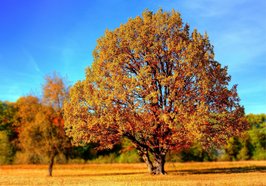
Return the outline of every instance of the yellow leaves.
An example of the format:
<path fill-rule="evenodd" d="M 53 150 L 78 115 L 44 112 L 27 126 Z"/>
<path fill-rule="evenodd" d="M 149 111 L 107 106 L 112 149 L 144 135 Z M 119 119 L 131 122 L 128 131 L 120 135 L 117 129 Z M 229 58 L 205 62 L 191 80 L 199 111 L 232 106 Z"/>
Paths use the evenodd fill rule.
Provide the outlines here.
<path fill-rule="evenodd" d="M 161 117 L 159 117 L 162 122 L 166 123 L 170 123 L 170 118 L 171 116 L 167 113 L 168 114 L 164 113 L 159 116 Z M 173 126 L 172 125 L 172 127 L 173 127 Z"/>
<path fill-rule="evenodd" d="M 157 92 L 153 91 L 155 92 L 150 92 L 149 94 L 145 96 L 145 100 L 150 103 L 157 103 L 158 101 Z"/>
<path fill-rule="evenodd" d="M 142 14 L 143 19 L 144 23 L 148 23 L 147 24 L 151 22 L 153 15 L 153 13 L 151 11 L 147 10 L 145 10 Z"/>
<path fill-rule="evenodd" d="M 38 98 L 33 96 L 27 96 L 19 98 L 15 104 L 15 107 L 17 111 L 15 118 L 16 116 L 15 126 L 19 128 L 24 126 L 28 123 L 33 121 L 36 114 L 40 109 L 41 107 L 41 105 Z"/>
<path fill-rule="evenodd" d="M 174 148 L 176 143 L 189 144 L 192 140 L 202 138 L 206 135 L 213 133 L 208 127 L 212 127 L 207 119 L 212 112 L 218 113 L 229 108 L 236 108 L 238 104 L 237 94 L 232 90 L 227 89 L 229 79 L 226 68 L 221 68 L 219 63 L 214 62 L 213 48 L 210 44 L 206 33 L 203 37 L 196 29 L 190 34 L 188 25 L 183 25 L 180 14 L 174 10 L 170 13 L 159 10 L 156 14 L 146 10 L 142 16 L 130 20 L 113 31 L 106 31 L 104 36 L 98 40 L 94 53 L 94 61 L 91 68 L 86 69 L 86 79 L 76 84 L 71 91 L 70 100 L 65 107 L 65 113 L 66 127 L 69 134 L 77 142 L 86 141 L 99 141 L 108 147 L 123 134 L 127 132 L 146 143 L 151 145 L 159 141 L 164 148 Z M 220 114 L 219 126 L 230 122 L 229 130 L 233 130 L 233 116 L 240 117 L 242 111 L 239 109 L 239 116 L 233 115 L 229 117 Z"/>
<path fill-rule="evenodd" d="M 64 100 L 68 97 L 68 89 L 64 81 L 60 76 L 55 73 L 51 76 L 46 76 L 45 81 L 45 83 L 43 87 L 43 102 L 47 104 L 48 105 L 52 106 L 55 110 L 59 111 L 63 108 L 63 104 Z"/>
<path fill-rule="evenodd" d="M 42 104 L 38 103 L 38 110 L 32 111 L 31 115 L 32 119 L 27 121 L 19 120 L 22 126 L 20 127 L 18 139 L 20 147 L 23 151 L 26 151 L 35 154 L 41 155 L 43 156 L 50 153 L 55 146 L 57 152 L 65 148 L 68 142 L 64 132 L 63 127 L 60 123 L 54 123 L 57 122 L 62 122 L 62 116 L 57 113 L 52 108 Z M 33 105 L 24 105 L 24 107 L 30 107 Z M 29 100 L 34 99 L 31 96 Z M 21 111 L 19 106 L 17 110 Z M 21 99 L 27 99 L 26 97 Z M 26 114 L 28 113 L 23 113 Z"/>

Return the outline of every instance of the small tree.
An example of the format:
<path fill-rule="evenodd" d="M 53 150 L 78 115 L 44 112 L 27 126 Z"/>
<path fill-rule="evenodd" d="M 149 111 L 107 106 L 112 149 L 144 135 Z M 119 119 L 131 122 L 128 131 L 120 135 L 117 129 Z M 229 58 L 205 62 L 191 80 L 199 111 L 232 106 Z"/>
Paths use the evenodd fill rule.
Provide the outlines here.
<path fill-rule="evenodd" d="M 245 128 L 244 109 L 240 106 L 235 84 L 231 89 L 227 88 L 231 77 L 227 73 L 227 68 L 220 65 L 214 58 L 213 48 L 209 41 L 207 34 L 203 36 L 195 30 L 190 34 L 188 25 L 183 23 L 179 13 L 174 11 L 170 13 L 159 10 L 156 14 L 145 10 L 142 16 L 131 19 L 126 23 L 113 31 L 106 31 L 105 35 L 99 39 L 94 52 L 94 61 L 92 67 L 86 69 L 86 79 L 75 84 L 70 93 L 70 100 L 64 105 L 66 133 L 73 138 L 74 143 L 98 142 L 101 148 L 109 148 L 120 141 L 123 136 L 131 141 L 146 164 L 150 173 L 155 174 L 165 174 L 164 166 L 166 153 L 173 149 L 181 150 L 190 146 L 195 140 L 199 142 L 205 147 L 223 145 L 227 138 L 238 134 Z"/>
<path fill-rule="evenodd" d="M 41 105 L 41 106 L 35 116 L 33 121 L 27 123 L 22 130 L 19 135 L 20 144 L 22 149 L 28 156 L 30 162 L 36 163 L 40 162 L 39 158 L 48 157 L 49 161 L 48 172 L 49 176 L 52 176 L 52 171 L 55 157 L 61 152 L 63 152 L 68 145 L 64 131 L 59 127 L 54 122 L 57 117 L 56 112 L 50 107 Z"/>
<path fill-rule="evenodd" d="M 57 139 L 53 143 L 52 141 L 51 145 L 49 169 L 49 175 L 52 176 L 52 170 L 55 156 L 61 151 L 57 151 L 59 150 L 64 151 L 70 148 L 71 144 L 68 138 L 65 134 L 64 128 L 63 111 L 63 107 L 64 101 L 66 101 L 68 97 L 68 90 L 69 88 L 66 83 L 65 79 L 64 79 L 57 74 L 55 72 L 54 74 L 50 76 L 46 76 L 45 81 L 45 83 L 43 87 L 43 103 L 53 108 L 55 112 L 55 116 L 53 119 L 53 124 L 55 125 L 51 125 L 50 129 L 51 139 Z M 53 131 L 52 133 L 53 130 L 56 137 L 56 138 L 53 137 Z M 60 149 L 58 148 L 60 145 Z M 56 127 L 55 129 L 53 128 Z"/>
<path fill-rule="evenodd" d="M 66 84 L 65 80 L 61 77 L 55 72 L 51 75 L 47 75 L 45 78 L 45 83 L 43 86 L 43 103 L 47 104 L 47 105 L 51 106 L 57 111 L 61 113 L 63 112 L 63 104 L 66 99 L 68 96 L 68 87 Z"/>
<path fill-rule="evenodd" d="M 43 99 L 41 100 L 33 96 L 22 97 L 17 101 L 16 105 L 18 110 L 17 115 L 17 123 L 19 134 L 19 139 L 21 150 L 29 154 L 30 161 L 37 163 L 39 162 L 38 157 L 45 155 L 49 157 L 48 173 L 51 177 L 55 158 L 60 152 L 66 151 L 66 149 L 70 148 L 70 143 L 68 138 L 65 134 L 64 127 L 63 112 L 62 108 L 64 100 L 67 99 L 68 89 L 65 83 L 61 77 L 56 74 L 51 75 L 53 76 L 47 76 L 45 83 L 43 87 Z"/>

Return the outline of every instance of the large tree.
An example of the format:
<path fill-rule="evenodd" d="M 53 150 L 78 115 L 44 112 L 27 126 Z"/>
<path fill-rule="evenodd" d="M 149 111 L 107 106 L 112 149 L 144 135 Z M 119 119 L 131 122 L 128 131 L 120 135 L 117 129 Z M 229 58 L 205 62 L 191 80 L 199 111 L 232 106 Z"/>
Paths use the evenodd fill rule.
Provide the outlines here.
<path fill-rule="evenodd" d="M 100 38 L 94 52 L 94 61 L 91 68 L 87 68 L 85 80 L 77 82 L 70 91 L 70 99 L 64 107 L 65 115 L 65 126 L 67 134 L 73 138 L 74 143 L 80 143 L 95 142 L 99 143 L 101 148 L 110 148 L 124 137 L 129 138 L 148 167 L 149 172 L 156 174 L 164 174 L 165 155 L 172 149 L 180 150 L 188 147 L 196 140 L 205 147 L 218 146 L 224 143 L 228 137 L 239 134 L 246 126 L 244 119 L 244 110 L 240 103 L 235 84 L 230 90 L 229 85 L 230 77 L 227 73 L 227 67 L 223 67 L 214 58 L 213 47 L 210 43 L 207 34 L 202 35 L 195 30 L 190 33 L 188 24 L 183 24 L 180 14 L 176 11 L 166 12 L 160 10 L 155 13 L 148 11 L 144 11 L 141 17 L 130 19 L 127 23 L 112 31 L 106 31 L 104 36 Z"/>

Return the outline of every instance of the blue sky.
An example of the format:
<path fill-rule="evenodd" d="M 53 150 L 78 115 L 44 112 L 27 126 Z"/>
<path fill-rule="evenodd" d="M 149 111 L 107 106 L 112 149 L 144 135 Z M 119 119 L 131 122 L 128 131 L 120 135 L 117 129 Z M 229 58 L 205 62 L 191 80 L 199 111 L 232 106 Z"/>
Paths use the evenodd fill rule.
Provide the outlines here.
<path fill-rule="evenodd" d="M 44 80 L 44 76 L 55 71 L 64 76 L 73 84 L 78 80 L 84 79 L 84 69 L 93 63 L 92 52 L 96 45 L 97 38 L 103 35 L 106 29 L 114 29 L 129 19 L 141 14 L 146 8 L 155 12 L 160 8 L 166 11 L 174 9 L 180 12 L 184 22 L 189 23 L 192 29 L 196 28 L 202 33 L 207 32 L 214 47 L 216 58 L 223 66 L 228 65 L 229 73 L 232 77 L 231 84 L 238 84 L 238 92 L 247 113 L 266 113 L 266 5 L 266 1 L 262 0 L 111 0 L 0 0 L 0 100 L 16 101 L 16 98 L 29 94 L 41 95 L 41 87 Z"/>

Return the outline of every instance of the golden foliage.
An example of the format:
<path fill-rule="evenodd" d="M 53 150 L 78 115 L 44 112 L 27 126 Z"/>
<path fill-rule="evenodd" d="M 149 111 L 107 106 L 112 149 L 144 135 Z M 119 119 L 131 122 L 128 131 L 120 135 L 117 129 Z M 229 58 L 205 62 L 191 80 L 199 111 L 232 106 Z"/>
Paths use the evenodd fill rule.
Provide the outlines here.
<path fill-rule="evenodd" d="M 239 98 L 236 91 L 236 86 L 228 88 L 230 77 L 227 73 L 227 67 L 222 67 L 214 58 L 213 47 L 210 43 L 207 34 L 202 35 L 195 30 L 190 34 L 188 24 L 183 24 L 180 14 L 176 11 L 166 12 L 160 10 L 155 13 L 144 11 L 142 15 L 130 20 L 113 31 L 106 31 L 103 37 L 98 40 L 94 53 L 94 61 L 91 68 L 86 69 L 86 79 L 75 84 L 70 93 L 70 100 L 65 106 L 66 133 L 73 138 L 75 143 L 98 142 L 102 148 L 110 148 L 123 136 L 127 137 L 143 155 L 150 153 L 163 157 L 169 149 L 180 149 L 188 147 L 195 139 L 207 147 L 224 143 L 226 138 L 240 133 L 245 127 L 243 107 L 239 106 Z"/>
<path fill-rule="evenodd" d="M 51 106 L 56 110 L 58 111 L 63 109 L 63 105 L 64 101 L 68 96 L 68 88 L 65 83 L 63 78 L 62 78 L 58 75 L 55 72 L 53 75 L 47 76 L 45 78 L 45 83 L 43 87 L 43 102 Z"/>

